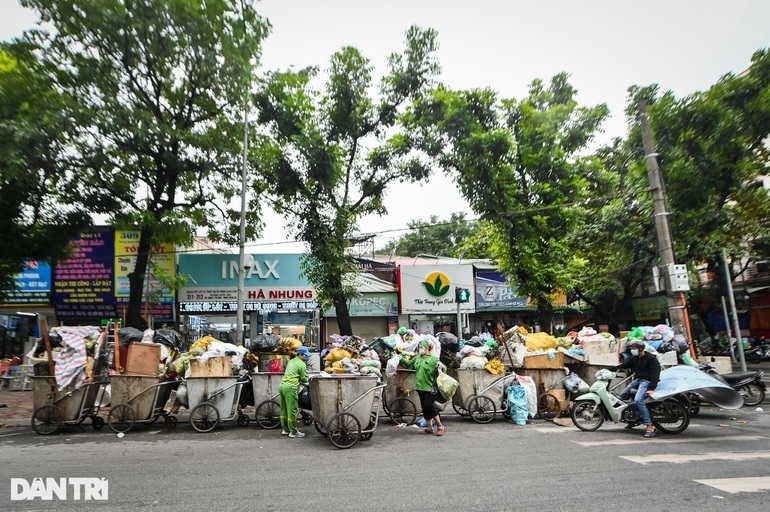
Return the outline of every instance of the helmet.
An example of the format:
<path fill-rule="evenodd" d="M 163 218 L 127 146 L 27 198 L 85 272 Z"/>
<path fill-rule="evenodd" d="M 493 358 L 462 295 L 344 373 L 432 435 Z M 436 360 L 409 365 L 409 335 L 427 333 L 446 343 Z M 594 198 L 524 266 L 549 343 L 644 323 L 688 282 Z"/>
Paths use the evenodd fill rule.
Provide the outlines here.
<path fill-rule="evenodd" d="M 644 350 L 645 348 L 645 344 L 643 341 L 639 340 L 629 340 L 626 345 L 626 349 L 630 351 L 633 347 L 639 350 Z"/>
<path fill-rule="evenodd" d="M 297 349 L 297 355 L 303 357 L 309 357 L 310 353 L 307 347 L 303 346 L 302 346 Z"/>

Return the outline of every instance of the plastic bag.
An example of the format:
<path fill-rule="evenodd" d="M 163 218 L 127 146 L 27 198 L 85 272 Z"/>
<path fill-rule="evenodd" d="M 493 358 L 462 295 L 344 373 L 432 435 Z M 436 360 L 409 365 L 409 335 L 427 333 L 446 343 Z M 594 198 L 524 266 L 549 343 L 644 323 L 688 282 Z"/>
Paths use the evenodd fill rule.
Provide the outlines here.
<path fill-rule="evenodd" d="M 182 349 L 183 345 L 181 337 L 174 329 L 157 329 L 153 334 L 153 343 L 162 344 L 180 350 Z M 140 340 L 143 335 L 140 332 Z"/>
<path fill-rule="evenodd" d="M 459 386 L 459 382 L 439 369 L 439 372 L 436 380 L 436 384 L 442 396 L 447 400 L 448 400 L 453 396 L 456 391 L 457 387 Z"/>
<path fill-rule="evenodd" d="M 143 338 L 143 333 L 138 329 L 131 327 L 124 327 L 118 330 L 120 345 L 126 346 L 133 342 L 141 342 Z"/>
<path fill-rule="evenodd" d="M 516 385 L 508 387 L 508 401 L 510 414 L 512 421 L 518 425 L 525 425 L 529 416 L 528 401 L 524 387 L 520 385 Z"/>
<path fill-rule="evenodd" d="M 388 359 L 386 366 L 386 373 L 388 376 L 392 376 L 396 374 L 400 361 L 400 356 L 397 354 Z"/>
<path fill-rule="evenodd" d="M 532 333 L 527 336 L 526 343 L 526 348 L 530 351 L 546 350 L 550 348 L 554 349 L 558 347 L 558 342 L 555 337 L 545 332 L 539 332 L 537 333 Z"/>
<path fill-rule="evenodd" d="M 455 353 L 459 350 L 459 343 L 458 339 L 454 334 L 445 332 L 439 332 L 436 336 L 442 348 L 442 352 L 447 351 Z"/>
<path fill-rule="evenodd" d="M 250 345 L 250 350 L 254 352 L 273 352 L 277 344 L 280 339 L 279 336 L 273 333 L 268 334 L 262 334 L 255 336 Z"/>
<path fill-rule="evenodd" d="M 520 385 L 524 388 L 526 393 L 528 410 L 530 417 L 534 418 L 537 413 L 537 387 L 533 378 L 529 376 L 518 375 L 517 377 Z"/>
<path fill-rule="evenodd" d="M 590 388 L 587 383 L 576 374 L 572 373 L 566 378 L 563 383 L 564 387 L 572 394 L 577 395 L 587 392 Z"/>

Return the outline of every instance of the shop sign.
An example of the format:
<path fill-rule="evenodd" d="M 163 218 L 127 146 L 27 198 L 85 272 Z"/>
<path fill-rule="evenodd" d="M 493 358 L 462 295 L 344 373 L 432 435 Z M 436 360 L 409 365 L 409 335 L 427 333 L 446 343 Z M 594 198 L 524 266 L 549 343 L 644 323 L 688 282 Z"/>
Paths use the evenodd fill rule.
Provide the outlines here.
<path fill-rule="evenodd" d="M 297 301 L 265 302 L 243 301 L 243 310 L 246 312 L 266 312 L 277 311 L 310 310 L 315 309 L 318 305 L 313 301 Z M 180 301 L 180 313 L 236 313 L 238 309 L 237 302 L 186 302 Z"/>
<path fill-rule="evenodd" d="M 24 270 L 20 273 L 14 275 L 14 280 L 17 288 L 8 292 L 5 302 L 8 305 L 46 305 L 50 303 L 51 297 L 51 268 L 48 263 L 31 260 L 26 260 Z"/>
<path fill-rule="evenodd" d="M 244 287 L 244 291 L 243 300 L 268 302 L 269 301 L 282 301 L 289 300 L 302 301 L 315 300 L 314 289 L 307 287 Z M 190 301 L 219 302 L 238 301 L 237 291 L 237 287 L 233 288 L 193 287 L 185 287 L 179 291 L 179 302 Z"/>
<path fill-rule="evenodd" d="M 115 259 L 115 296 L 128 298 L 130 294 L 130 286 L 128 274 L 134 271 L 139 245 L 140 231 L 134 231 L 116 230 L 114 251 Z M 175 275 L 175 263 L 174 258 L 175 252 L 173 244 L 165 243 L 152 248 L 150 257 L 151 267 L 156 267 L 167 275 Z M 145 289 L 159 297 L 173 297 L 173 291 L 167 288 L 163 290 L 157 278 L 151 273 L 149 283 L 145 283 Z M 151 272 L 150 264 L 147 271 Z"/>
<path fill-rule="evenodd" d="M 397 293 L 363 293 L 355 297 L 349 299 L 349 316 L 354 317 L 385 316 L 392 316 L 398 312 Z M 333 306 L 324 311 L 323 317 L 337 317 L 336 310 Z"/>
<path fill-rule="evenodd" d="M 507 279 L 500 272 L 478 272 L 476 275 L 476 292 L 477 310 L 490 309 L 505 310 L 519 308 L 526 308 L 528 304 L 528 297 L 517 294 L 518 286 L 512 286 L 507 283 Z"/>
<path fill-rule="evenodd" d="M 473 265 L 467 265 L 400 265 L 399 270 L 399 277 L 401 300 L 401 313 L 429 313 L 434 314 L 457 313 L 457 305 L 455 301 L 455 287 L 473 289 Z M 469 302 L 460 304 L 460 311 L 466 313 L 475 312 L 475 301 L 473 296 Z"/>
<path fill-rule="evenodd" d="M 78 239 L 74 240 L 75 248 L 73 257 L 56 265 L 53 274 L 53 291 L 52 300 L 57 316 L 62 317 L 95 318 L 116 317 L 114 287 L 114 230 L 109 227 L 95 227 L 81 233 Z"/>
<path fill-rule="evenodd" d="M 220 288 L 237 287 L 239 278 L 239 254 L 180 254 L 179 259 L 179 273 L 190 276 L 193 286 L 208 288 Z M 310 283 L 306 278 L 302 278 L 301 262 L 302 254 L 253 254 L 254 265 L 244 272 L 244 283 L 245 287 L 254 286 L 310 287 Z"/>

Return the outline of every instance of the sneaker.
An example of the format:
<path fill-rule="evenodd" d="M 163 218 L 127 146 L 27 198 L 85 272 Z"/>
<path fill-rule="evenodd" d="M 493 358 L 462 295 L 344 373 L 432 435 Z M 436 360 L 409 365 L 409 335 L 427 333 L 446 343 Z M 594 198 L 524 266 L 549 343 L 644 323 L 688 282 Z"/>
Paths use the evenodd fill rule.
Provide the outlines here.
<path fill-rule="evenodd" d="M 291 438 L 300 438 L 305 437 L 305 433 L 297 431 L 298 432 L 292 432 L 287 435 Z"/>
<path fill-rule="evenodd" d="M 281 435 L 285 436 L 290 434 L 290 432 L 286 430 L 283 430 L 281 433 Z"/>
<path fill-rule="evenodd" d="M 436 432 L 437 437 L 438 436 L 442 436 L 444 433 L 444 428 L 443 426 L 439 426 Z"/>

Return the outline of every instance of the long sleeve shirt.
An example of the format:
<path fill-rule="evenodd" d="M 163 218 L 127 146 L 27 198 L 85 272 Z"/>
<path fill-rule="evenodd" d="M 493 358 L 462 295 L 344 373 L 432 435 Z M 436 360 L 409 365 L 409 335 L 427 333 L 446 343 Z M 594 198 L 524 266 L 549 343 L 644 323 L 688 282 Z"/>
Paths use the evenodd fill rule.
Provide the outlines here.
<path fill-rule="evenodd" d="M 284 370 L 284 374 L 281 382 L 286 382 L 300 384 L 304 384 L 308 382 L 308 379 L 306 375 L 306 363 L 299 357 L 293 357 L 287 364 Z"/>
<path fill-rule="evenodd" d="M 659 381 L 661 369 L 660 364 L 656 356 L 645 352 L 643 356 L 632 356 L 625 362 L 617 366 L 617 368 L 629 368 L 633 369 L 636 378 L 650 381 L 649 390 L 651 391 L 655 390 Z"/>
<path fill-rule="evenodd" d="M 437 375 L 437 370 L 439 365 L 443 366 L 439 359 L 435 356 L 431 354 L 425 355 L 418 355 L 410 359 L 402 358 L 400 362 L 401 366 L 407 369 L 411 369 L 415 370 L 415 389 L 419 391 L 432 391 Z"/>

